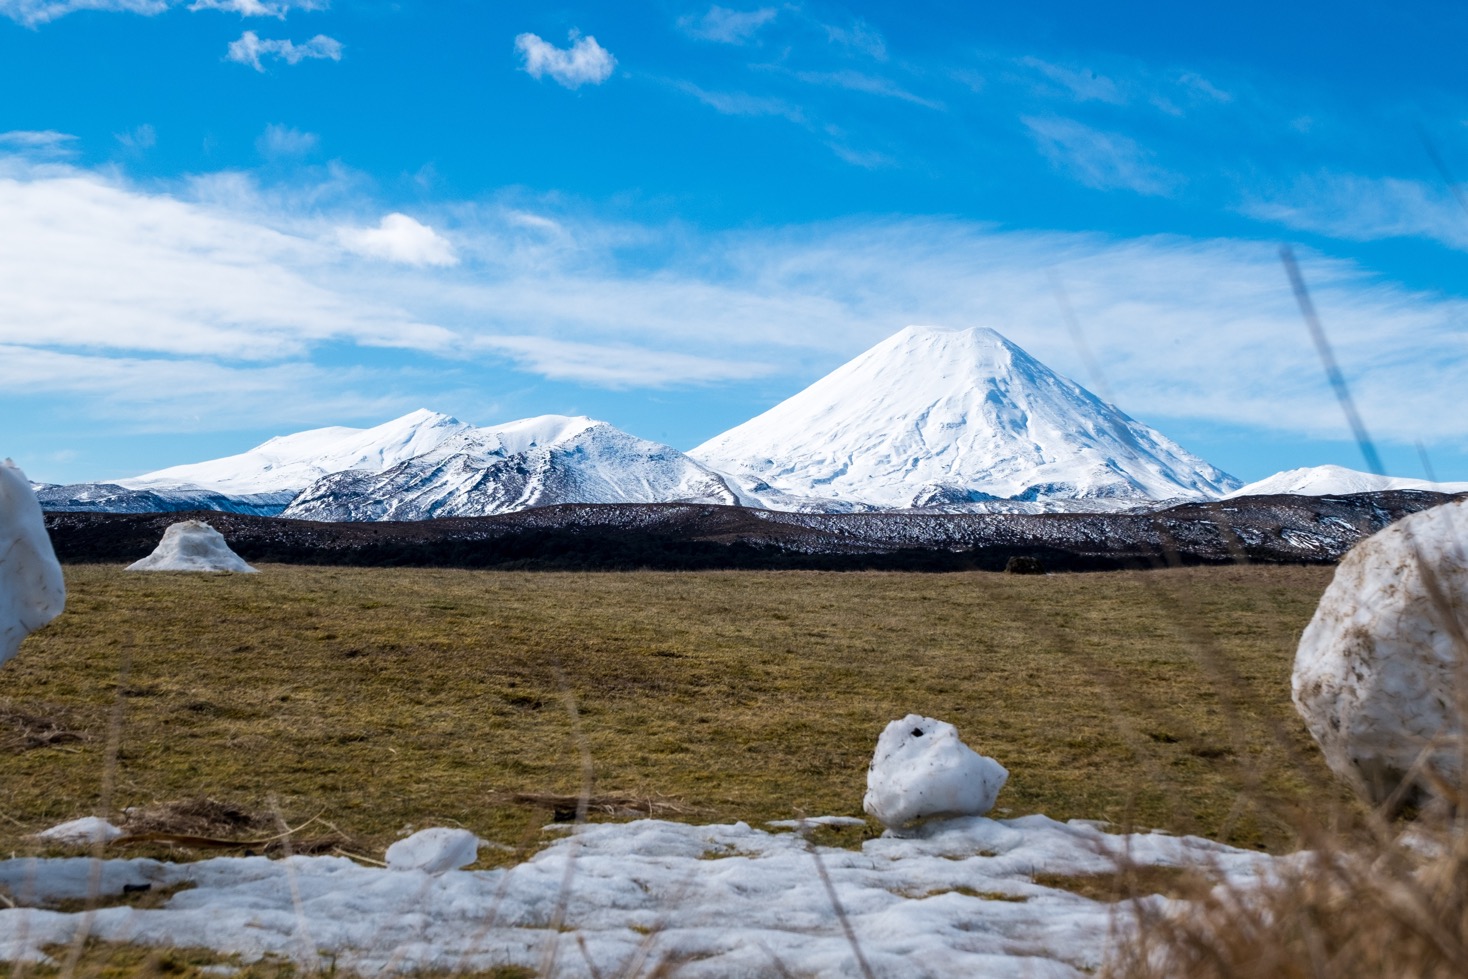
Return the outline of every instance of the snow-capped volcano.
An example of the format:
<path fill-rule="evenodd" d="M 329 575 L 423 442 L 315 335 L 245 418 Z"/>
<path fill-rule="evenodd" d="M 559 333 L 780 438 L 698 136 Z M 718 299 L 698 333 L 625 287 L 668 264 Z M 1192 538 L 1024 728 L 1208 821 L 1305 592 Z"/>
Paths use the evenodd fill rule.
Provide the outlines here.
<path fill-rule="evenodd" d="M 1215 498 L 1241 483 L 1045 366 L 993 330 L 978 328 L 961 331 L 909 326 L 777 406 L 691 450 L 691 457 L 732 477 L 747 500 L 779 509 L 823 509 L 845 506 L 884 508 L 977 505 L 996 500 L 1080 503 L 1084 507 L 1122 506 L 1151 500 Z"/>
<path fill-rule="evenodd" d="M 183 505 L 209 495 L 229 503 L 247 501 L 257 511 L 318 520 L 408 520 L 442 516 L 478 516 L 559 503 L 691 502 L 732 504 L 738 500 L 721 477 L 668 446 L 638 438 L 591 418 L 548 415 L 481 429 L 440 413 L 420 410 L 370 429 L 327 427 L 275 438 L 245 453 L 206 462 L 174 467 L 96 487 L 64 487 L 51 491 L 59 497 L 82 498 L 108 489 L 145 498 L 150 509 L 177 499 Z M 135 508 L 113 494 L 107 509 Z"/>

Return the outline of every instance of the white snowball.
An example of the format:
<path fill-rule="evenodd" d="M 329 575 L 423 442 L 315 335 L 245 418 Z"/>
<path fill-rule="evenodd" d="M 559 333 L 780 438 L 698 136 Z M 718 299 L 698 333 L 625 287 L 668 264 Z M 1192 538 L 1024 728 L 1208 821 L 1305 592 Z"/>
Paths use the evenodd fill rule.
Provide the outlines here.
<path fill-rule="evenodd" d="M 386 852 L 386 860 L 389 870 L 420 870 L 431 875 L 440 875 L 448 871 L 465 867 L 475 862 L 481 842 L 474 833 L 464 829 L 433 827 L 418 832 L 389 846 Z"/>
<path fill-rule="evenodd" d="M 1356 545 L 1341 562 L 1298 646 L 1292 678 L 1292 699 L 1331 767 L 1374 803 L 1384 802 L 1402 783 L 1419 760 L 1448 785 L 1456 786 L 1460 775 L 1459 741 L 1463 730 L 1458 691 L 1468 692 L 1468 651 L 1461 646 L 1468 613 L 1468 563 L 1463 538 L 1468 531 L 1468 501 L 1457 501 L 1409 516 Z M 1414 776 L 1415 792 L 1433 794 L 1431 777 Z M 1429 583 L 1434 581 L 1446 607 L 1435 601 Z"/>
<path fill-rule="evenodd" d="M 904 718 L 890 723 L 880 736 L 868 774 L 864 809 L 887 827 L 898 831 L 918 821 L 935 816 L 985 815 L 991 808 L 1009 773 L 995 760 L 978 754 L 961 741 L 954 725 L 911 713 Z"/>
<path fill-rule="evenodd" d="M 64 578 L 45 527 L 43 515 L 29 481 L 10 459 L 5 459 L 0 465 L 0 664 L 14 656 L 26 635 L 39 629 L 60 614 L 65 602 Z"/>
<path fill-rule="evenodd" d="M 173 524 L 168 527 L 160 543 L 153 553 L 129 566 L 126 570 L 139 571 L 256 572 L 230 549 L 222 535 L 208 524 L 197 520 L 189 520 Z"/>
<path fill-rule="evenodd" d="M 35 834 L 37 838 L 54 842 L 78 843 L 109 842 L 124 835 L 124 831 L 105 820 L 94 816 L 90 816 L 68 821 Z"/>

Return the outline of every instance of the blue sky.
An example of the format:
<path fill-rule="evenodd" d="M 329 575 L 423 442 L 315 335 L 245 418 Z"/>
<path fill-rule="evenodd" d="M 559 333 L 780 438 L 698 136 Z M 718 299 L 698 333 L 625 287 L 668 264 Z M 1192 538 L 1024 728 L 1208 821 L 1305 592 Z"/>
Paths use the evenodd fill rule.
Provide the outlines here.
<path fill-rule="evenodd" d="M 59 482 L 123 476 L 240 451 L 273 435 L 331 424 L 371 425 L 424 406 L 485 425 L 543 413 L 588 414 L 685 450 L 762 411 L 908 323 L 989 327 L 1246 481 L 1298 465 L 1364 465 L 1322 373 L 1277 258 L 1281 242 L 1294 245 L 1339 359 L 1391 472 L 1468 479 L 1468 279 L 1468 212 L 1460 202 L 1468 175 L 1468 6 L 1418 3 L 1408 13 L 1369 3 L 1093 4 L 568 4 L 319 0 L 0 0 L 0 371 L 0 448 L 36 479 Z M 1072 307 L 1101 375 L 1097 378 L 1064 323 L 1056 283 Z"/>

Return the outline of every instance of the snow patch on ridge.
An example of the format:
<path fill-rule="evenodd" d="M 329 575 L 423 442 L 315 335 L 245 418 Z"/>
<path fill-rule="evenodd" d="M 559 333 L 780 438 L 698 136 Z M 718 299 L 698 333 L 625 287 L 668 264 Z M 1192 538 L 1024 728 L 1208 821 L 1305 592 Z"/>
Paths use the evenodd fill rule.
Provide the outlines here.
<path fill-rule="evenodd" d="M 1279 495 L 1332 496 L 1401 490 L 1418 490 L 1451 494 L 1468 492 L 1468 482 L 1435 482 L 1423 479 L 1380 476 L 1335 465 L 1322 465 L 1314 467 L 1287 470 L 1246 485 L 1225 495 L 1225 499 L 1249 496 Z"/>

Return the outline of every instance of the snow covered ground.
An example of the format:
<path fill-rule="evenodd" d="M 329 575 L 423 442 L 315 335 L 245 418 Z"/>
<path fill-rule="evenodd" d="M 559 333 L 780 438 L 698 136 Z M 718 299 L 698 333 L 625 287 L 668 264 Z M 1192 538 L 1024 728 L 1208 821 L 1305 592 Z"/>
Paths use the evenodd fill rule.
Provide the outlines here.
<path fill-rule="evenodd" d="M 1079 875 L 1114 871 L 1122 859 L 1144 865 L 1200 867 L 1244 887 L 1285 860 L 1196 838 L 1157 834 L 1109 835 L 1084 822 L 1062 823 L 1034 814 L 1009 820 L 969 817 L 928 824 L 917 838 L 885 836 L 854 850 L 812 847 L 792 826 L 691 825 L 654 820 L 584 826 L 509 870 L 428 872 L 367 867 L 341 857 L 225 858 L 178 864 L 150 860 L 22 859 L 0 860 L 0 884 L 23 905 L 122 893 L 124 886 L 184 887 L 158 909 L 107 907 L 88 914 L 17 908 L 0 911 L 0 959 L 33 961 L 84 933 L 109 941 L 208 948 L 253 960 L 267 955 L 367 974 L 428 968 L 466 970 L 511 963 L 564 976 L 647 974 L 660 960 L 678 964 L 676 976 L 861 976 L 857 949 L 876 976 L 1076 977 L 1099 965 L 1117 929 L 1125 930 L 1125 909 L 1033 883 L 1035 873 Z M 856 940 L 847 940 L 838 904 Z"/>

